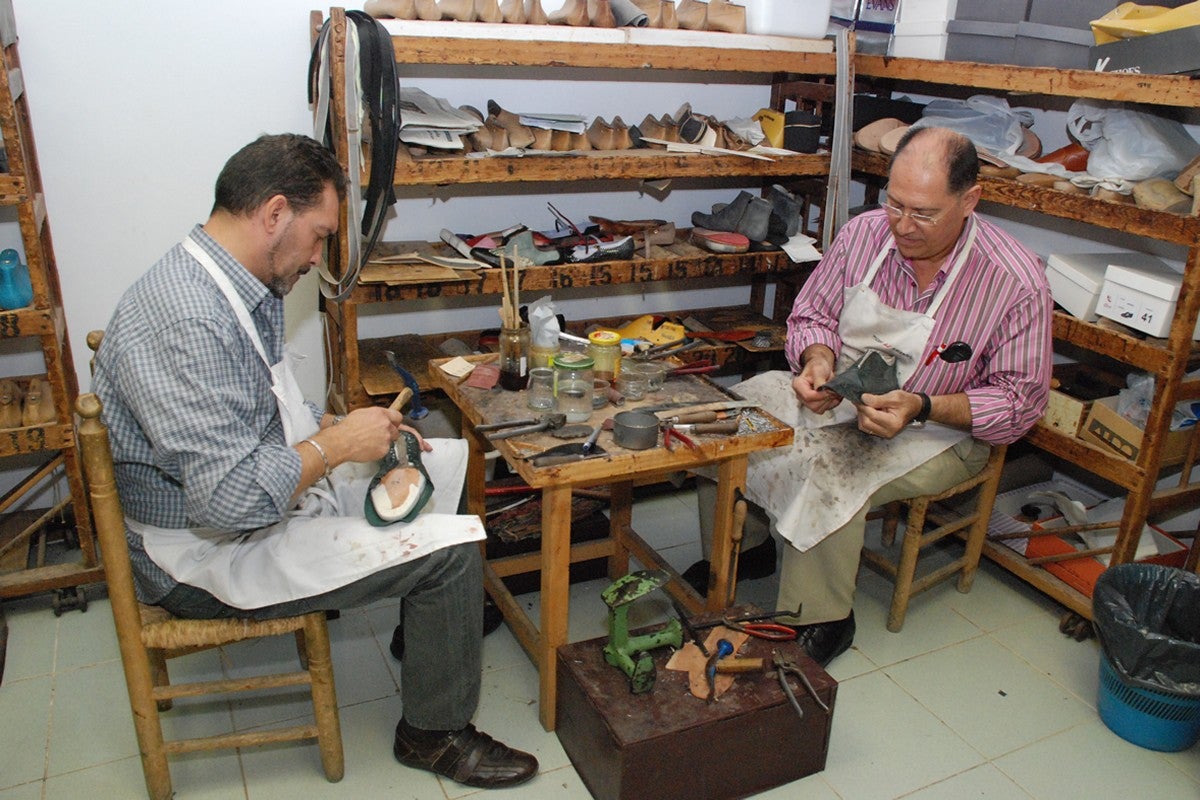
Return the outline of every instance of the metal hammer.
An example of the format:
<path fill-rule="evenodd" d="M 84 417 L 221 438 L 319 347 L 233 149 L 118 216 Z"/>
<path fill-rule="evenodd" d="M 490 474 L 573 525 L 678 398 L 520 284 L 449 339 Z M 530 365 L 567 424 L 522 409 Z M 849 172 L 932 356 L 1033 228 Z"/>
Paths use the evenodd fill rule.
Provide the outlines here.
<path fill-rule="evenodd" d="M 414 376 L 402 366 L 395 352 L 391 350 L 387 350 L 384 355 L 391 366 L 403 380 L 412 393 L 411 406 L 409 417 L 413 420 L 419 420 L 428 415 L 429 409 L 422 404 L 420 397 L 419 385 Z"/>

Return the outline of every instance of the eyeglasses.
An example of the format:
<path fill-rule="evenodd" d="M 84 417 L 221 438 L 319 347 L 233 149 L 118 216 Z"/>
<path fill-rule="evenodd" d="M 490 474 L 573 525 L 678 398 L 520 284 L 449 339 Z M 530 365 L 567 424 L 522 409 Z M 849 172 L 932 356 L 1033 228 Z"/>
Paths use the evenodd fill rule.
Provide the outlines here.
<path fill-rule="evenodd" d="M 915 224 L 926 227 L 934 225 L 946 213 L 943 211 L 933 215 L 917 213 L 905 210 L 881 201 L 880 205 L 891 219 L 898 220 L 906 216 Z"/>
<path fill-rule="evenodd" d="M 880 201 L 880 205 L 891 219 L 897 221 L 907 216 L 913 223 L 922 226 L 931 226 L 935 224 L 944 216 L 947 210 L 940 211 L 935 214 L 929 214 L 917 213 L 897 207 L 886 202 Z M 885 186 L 883 191 L 886 195 L 887 187 Z"/>

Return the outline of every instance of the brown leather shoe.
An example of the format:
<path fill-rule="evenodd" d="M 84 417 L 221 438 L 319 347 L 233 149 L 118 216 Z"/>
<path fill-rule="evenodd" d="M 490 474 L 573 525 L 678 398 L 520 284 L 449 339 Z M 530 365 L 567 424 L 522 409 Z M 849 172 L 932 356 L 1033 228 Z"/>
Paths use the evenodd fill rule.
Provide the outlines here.
<path fill-rule="evenodd" d="M 432 772 L 465 785 L 481 788 L 498 788 L 518 785 L 532 778 L 538 772 L 538 762 L 533 755 L 506 746 L 469 724 L 461 730 L 448 733 L 428 743 L 416 741 L 406 733 L 407 723 L 402 719 L 397 726 L 394 747 L 394 757 L 401 763 L 407 766 Z"/>

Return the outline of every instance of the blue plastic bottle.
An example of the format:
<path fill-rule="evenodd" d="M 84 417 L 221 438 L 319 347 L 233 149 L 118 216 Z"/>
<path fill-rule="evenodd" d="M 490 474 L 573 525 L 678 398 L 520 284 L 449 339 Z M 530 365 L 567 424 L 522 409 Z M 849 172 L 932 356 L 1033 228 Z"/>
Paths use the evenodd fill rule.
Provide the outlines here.
<path fill-rule="evenodd" d="M 18 252 L 14 249 L 10 248 L 0 251 L 0 309 L 9 310 L 24 308 L 31 304 L 33 295 L 29 272 L 27 265 L 21 262 Z"/>

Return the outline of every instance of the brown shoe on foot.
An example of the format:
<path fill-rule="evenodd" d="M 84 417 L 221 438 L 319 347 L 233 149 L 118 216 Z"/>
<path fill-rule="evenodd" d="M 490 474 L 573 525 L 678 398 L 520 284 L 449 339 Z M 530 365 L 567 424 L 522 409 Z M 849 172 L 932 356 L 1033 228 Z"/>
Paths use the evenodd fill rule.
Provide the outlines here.
<path fill-rule="evenodd" d="M 431 737 L 432 741 L 421 741 L 411 735 L 409 725 L 402 719 L 397 725 L 394 746 L 394 756 L 401 763 L 407 766 L 432 772 L 468 786 L 480 788 L 498 788 L 518 785 L 532 778 L 538 772 L 538 762 L 533 755 L 506 746 L 469 724 L 461 730 L 449 732 L 441 736 Z"/>

